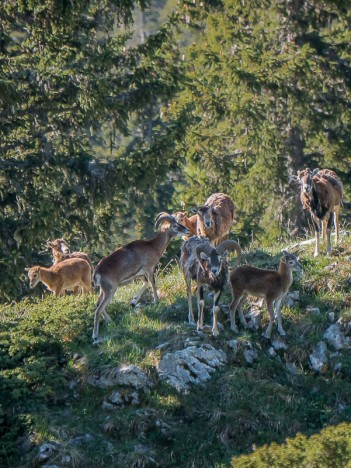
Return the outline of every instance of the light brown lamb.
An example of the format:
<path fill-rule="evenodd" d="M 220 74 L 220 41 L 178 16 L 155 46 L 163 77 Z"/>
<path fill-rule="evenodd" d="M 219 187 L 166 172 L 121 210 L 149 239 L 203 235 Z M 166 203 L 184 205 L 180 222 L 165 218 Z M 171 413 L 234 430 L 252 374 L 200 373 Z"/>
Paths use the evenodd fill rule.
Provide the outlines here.
<path fill-rule="evenodd" d="M 39 266 L 35 266 L 27 269 L 30 282 L 30 287 L 34 288 L 40 281 L 44 283 L 49 290 L 53 292 L 55 296 L 59 296 L 66 290 L 71 290 L 78 286 L 81 287 L 83 292 L 91 292 L 91 269 L 89 264 L 85 260 L 77 258 L 71 258 L 58 263 L 48 268 Z"/>
<path fill-rule="evenodd" d="M 242 304 L 248 295 L 264 298 L 270 315 L 270 319 L 269 324 L 265 333 L 265 338 L 270 338 L 275 317 L 274 306 L 276 309 L 279 335 L 285 336 L 285 332 L 282 327 L 281 308 L 281 301 L 287 293 L 293 281 L 293 270 L 302 273 L 302 266 L 295 255 L 284 250 L 280 261 L 278 271 L 259 268 L 248 265 L 244 265 L 236 267 L 232 270 L 229 280 L 232 288 L 233 298 L 230 309 L 231 328 L 234 332 L 238 331 L 235 321 L 236 310 L 238 310 L 241 323 L 246 328 L 247 324 L 242 311 Z"/>
<path fill-rule="evenodd" d="M 181 236 L 183 240 L 186 240 L 193 236 L 196 236 L 197 232 L 197 222 L 198 218 L 197 214 L 193 215 L 189 218 L 186 211 L 182 212 L 179 212 L 173 213 L 174 218 L 178 221 L 177 222 L 187 227 L 189 231 L 188 235 Z"/>

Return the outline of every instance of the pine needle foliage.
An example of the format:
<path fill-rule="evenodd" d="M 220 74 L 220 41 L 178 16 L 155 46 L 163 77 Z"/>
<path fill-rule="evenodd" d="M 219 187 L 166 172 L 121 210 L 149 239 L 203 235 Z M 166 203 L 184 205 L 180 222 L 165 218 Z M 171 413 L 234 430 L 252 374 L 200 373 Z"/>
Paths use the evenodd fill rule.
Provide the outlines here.
<path fill-rule="evenodd" d="M 178 184 L 174 200 L 184 200 L 187 206 L 203 203 L 211 192 L 222 191 L 232 196 L 238 208 L 237 232 L 243 241 L 252 235 L 262 241 L 303 234 L 307 227 L 301 212 L 298 196 L 299 188 L 292 178 L 298 170 L 307 167 L 330 167 L 337 171 L 345 186 L 346 200 L 350 195 L 350 92 L 350 10 L 347 2 L 331 1 L 238 1 L 226 0 L 217 6 L 204 2 L 198 4 L 184 3 L 184 11 L 190 25 L 202 30 L 185 53 L 187 83 L 177 99 L 173 100 L 171 110 L 172 118 L 180 118 L 186 122 L 185 134 L 178 146 L 178 151 L 183 157 L 183 184 Z"/>
<path fill-rule="evenodd" d="M 49 255 L 41 253 L 48 238 L 66 237 L 74 248 L 104 254 L 139 230 L 137 223 L 141 221 L 142 231 L 150 230 L 155 211 L 159 210 L 157 186 L 175 162 L 165 155 L 167 147 L 172 140 L 173 127 L 162 133 L 157 109 L 175 92 L 180 75 L 175 44 L 176 16 L 171 17 L 142 43 L 131 45 L 134 8 L 145 9 L 146 1 L 104 1 L 87 0 L 74 2 L 63 0 L 2 2 L 0 9 L 0 93 L 1 111 L 0 142 L 0 261 L 3 266 L 0 276 L 0 294 L 7 299 L 20 296 L 26 289 L 20 277 L 24 267 L 39 261 L 49 263 Z M 137 119 L 140 128 L 146 127 L 145 109 L 149 109 L 149 139 L 132 137 L 133 119 Z M 130 219 L 130 211 L 150 206 L 151 220 L 136 216 Z M 119 147 L 123 137 L 133 144 Z"/>

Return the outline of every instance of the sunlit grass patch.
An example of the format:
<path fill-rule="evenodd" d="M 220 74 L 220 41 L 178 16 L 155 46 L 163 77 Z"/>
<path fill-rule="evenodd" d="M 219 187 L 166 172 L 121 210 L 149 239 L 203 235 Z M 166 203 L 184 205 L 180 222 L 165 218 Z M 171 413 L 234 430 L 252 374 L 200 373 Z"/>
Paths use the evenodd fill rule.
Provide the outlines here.
<path fill-rule="evenodd" d="M 229 317 L 224 308 L 219 314 L 219 320 L 223 326 L 218 337 L 213 337 L 209 328 L 201 334 L 188 324 L 188 306 L 184 277 L 176 261 L 157 272 L 158 301 L 155 305 L 149 287 L 137 308 L 130 307 L 130 301 L 143 284 L 139 280 L 119 288 L 106 310 L 113 320 L 108 324 L 100 317 L 100 341 L 94 347 L 91 338 L 97 294 L 82 297 L 68 296 L 56 298 L 47 295 L 0 307 L 0 315 L 3 319 L 0 334 L 2 368 L 0 374 L 7 405 L 16 408 L 20 400 L 22 424 L 17 417 L 7 414 L 9 427 L 32 434 L 34 447 L 26 456 L 25 464 L 34 463 L 38 445 L 47 440 L 57 440 L 61 445 L 54 462 L 59 466 L 65 453 L 72 458 L 72 466 L 127 466 L 134 463 L 150 463 L 150 456 L 161 466 L 229 466 L 231 457 L 272 441 L 282 442 L 299 431 L 305 434 L 315 432 L 325 425 L 351 419 L 350 359 L 348 350 L 342 350 L 335 358 L 343 367 L 337 372 L 328 367 L 319 375 L 311 371 L 309 356 L 331 322 L 340 319 L 346 330 L 351 319 L 351 292 L 347 283 L 351 274 L 349 261 L 341 256 L 312 258 L 307 250 L 300 250 L 300 259 L 304 268 L 304 275 L 295 277 L 291 289 L 300 291 L 300 300 L 292 307 L 284 306 L 281 310 L 286 337 L 280 338 L 275 326 L 270 341 L 261 337 L 268 324 L 269 316 L 264 304 L 261 314 L 261 324 L 258 330 L 242 330 L 237 335 L 230 330 Z M 165 354 L 184 348 L 189 341 L 200 345 L 208 344 L 227 353 L 228 365 L 214 373 L 206 384 L 193 387 L 188 395 L 180 394 L 166 382 L 158 379 L 156 365 Z M 89 375 L 104 373 L 128 364 L 135 364 L 148 375 L 154 385 L 150 392 L 140 395 L 140 404 L 110 411 L 104 410 L 101 405 L 110 389 L 96 388 L 86 383 Z M 270 249 L 257 249 L 243 254 L 244 261 L 263 268 L 277 269 L 283 246 L 278 245 Z M 90 433 L 94 437 L 89 444 L 73 447 L 68 443 L 73 437 Z M 205 324 L 212 325 L 212 298 L 205 294 Z M 254 347 L 258 355 L 252 363 L 246 362 L 243 351 L 249 341 Z M 278 338 L 288 347 L 271 353 L 272 341 Z M 229 306 L 231 299 L 230 288 L 226 288 L 219 302 Z M 227 343 L 236 339 L 240 349 L 236 356 Z M 19 436 L 15 430 L 7 440 L 8 445 Z M 291 372 L 285 363 L 294 363 L 296 372 Z M 194 311 L 197 315 L 195 294 L 193 299 Z M 236 265 L 235 255 L 230 261 L 232 266 Z M 249 299 L 243 309 L 249 310 Z"/>

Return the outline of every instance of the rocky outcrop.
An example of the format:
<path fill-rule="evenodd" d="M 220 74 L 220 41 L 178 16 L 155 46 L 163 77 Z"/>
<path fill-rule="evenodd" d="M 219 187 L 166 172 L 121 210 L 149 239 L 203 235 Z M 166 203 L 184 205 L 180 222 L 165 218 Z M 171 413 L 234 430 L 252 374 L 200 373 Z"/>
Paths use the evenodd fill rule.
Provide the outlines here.
<path fill-rule="evenodd" d="M 200 384 L 209 380 L 213 372 L 225 365 L 227 361 L 227 357 L 224 351 L 216 349 L 210 345 L 206 344 L 199 347 L 195 346 L 191 346 L 181 350 L 165 354 L 158 364 L 157 367 L 158 374 L 161 380 L 166 380 L 169 384 L 180 392 L 187 393 L 193 384 Z"/>
<path fill-rule="evenodd" d="M 328 344 L 332 346 L 336 350 L 349 349 L 351 344 L 351 339 L 345 335 L 343 331 L 339 322 L 330 325 L 324 334 L 324 338 L 327 340 Z"/>
<path fill-rule="evenodd" d="M 110 388 L 118 385 L 132 387 L 141 391 L 148 392 L 153 386 L 153 384 L 149 378 L 141 369 L 134 365 L 127 365 L 117 368 L 109 369 L 99 374 L 92 374 L 88 376 L 87 381 L 90 385 L 101 388 Z"/>
<path fill-rule="evenodd" d="M 140 402 L 140 398 L 139 394 L 136 390 L 132 391 L 117 391 L 117 390 L 110 393 L 104 400 L 102 404 L 102 409 L 111 410 L 122 408 L 129 405 L 138 405 Z"/>
<path fill-rule="evenodd" d="M 325 342 L 323 341 L 319 341 L 321 342 L 318 342 L 310 356 L 310 365 L 313 370 L 317 372 L 321 372 L 322 369 L 326 364 L 328 360 L 328 355 L 327 346 Z"/>
<path fill-rule="evenodd" d="M 47 461 L 57 453 L 60 448 L 61 444 L 55 441 L 50 441 L 43 443 L 39 448 L 39 450 L 36 458 L 37 462 L 41 464 Z"/>

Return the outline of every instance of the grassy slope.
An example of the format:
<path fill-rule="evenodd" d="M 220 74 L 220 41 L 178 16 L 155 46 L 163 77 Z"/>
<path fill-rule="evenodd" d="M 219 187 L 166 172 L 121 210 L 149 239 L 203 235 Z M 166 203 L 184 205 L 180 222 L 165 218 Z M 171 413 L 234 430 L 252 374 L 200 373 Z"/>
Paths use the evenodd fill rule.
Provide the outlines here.
<path fill-rule="evenodd" d="M 45 294 L 43 300 L 31 298 L 16 304 L 2 306 L 0 310 L 2 324 L 0 336 L 1 388 L 0 433 L 3 443 L 1 453 L 7 466 L 32 466 L 39 443 L 54 439 L 62 444 L 56 458 L 49 461 L 61 466 L 62 456 L 70 455 L 69 466 L 155 466 L 156 461 L 160 466 L 236 466 L 236 457 L 264 444 L 275 442 L 281 443 L 299 432 L 309 436 L 325 427 L 351 421 L 351 359 L 348 351 L 341 351 L 342 371 L 336 375 L 329 368 L 317 376 L 309 369 L 309 355 L 328 325 L 328 312 L 351 319 L 350 264 L 350 237 L 345 237 L 332 256 L 313 259 L 311 245 L 300 251 L 305 273 L 291 288 L 300 290 L 302 300 L 299 308 L 283 308 L 283 323 L 287 336 L 288 349 L 273 357 L 268 354 L 270 344 L 261 337 L 262 330 L 239 335 L 239 340 L 251 340 L 260 350 L 259 357 L 253 366 L 248 366 L 240 355 L 232 359 L 227 341 L 235 337 L 229 329 L 227 316 L 223 313 L 220 318 L 226 329 L 216 339 L 209 334 L 202 340 L 227 351 L 230 362 L 224 370 L 216 373 L 206 386 L 194 388 L 189 395 L 180 395 L 166 384 L 158 381 L 154 365 L 162 353 L 182 348 L 186 338 L 196 336 L 196 331 L 187 325 L 187 303 L 182 275 L 176 265 L 160 272 L 158 282 L 161 300 L 157 305 L 145 305 L 136 313 L 127 305 L 139 285 L 134 284 L 119 290 L 108 310 L 113 319 L 112 325 L 100 324 L 100 335 L 110 337 L 96 347 L 90 346 L 95 296 L 80 298 L 70 296 L 56 299 Z M 156 385 L 150 394 L 144 396 L 140 405 L 110 412 L 101 409 L 102 400 L 108 391 L 91 387 L 85 383 L 88 373 L 126 363 L 136 364 L 147 372 Z M 243 257 L 255 265 L 273 267 L 277 265 L 281 247 L 265 251 L 253 250 Z M 72 437 L 88 433 L 94 437 L 91 442 L 75 446 L 68 443 Z M 285 360 L 295 363 L 300 373 L 293 375 L 286 371 Z M 311 304 L 320 308 L 321 314 L 317 317 L 305 310 Z M 266 310 L 263 314 L 263 328 L 267 325 L 268 318 Z M 155 348 L 161 343 L 169 343 L 162 351 Z M 222 299 L 227 304 L 230 299 L 228 290 Z M 336 262 L 336 267 L 331 270 L 327 266 Z M 242 466 L 266 466 L 261 463 Z M 207 324 L 211 316 L 207 310 Z"/>

